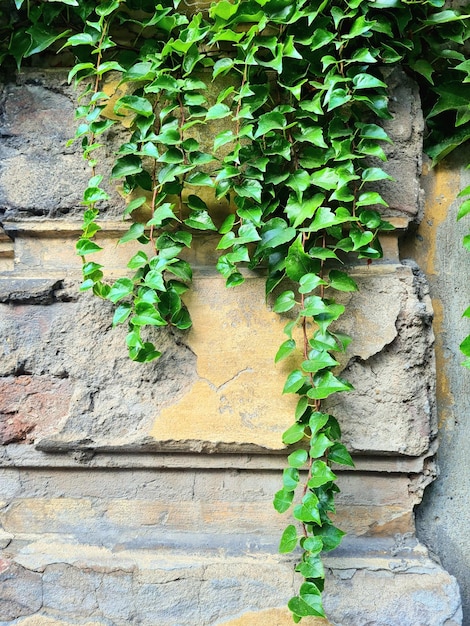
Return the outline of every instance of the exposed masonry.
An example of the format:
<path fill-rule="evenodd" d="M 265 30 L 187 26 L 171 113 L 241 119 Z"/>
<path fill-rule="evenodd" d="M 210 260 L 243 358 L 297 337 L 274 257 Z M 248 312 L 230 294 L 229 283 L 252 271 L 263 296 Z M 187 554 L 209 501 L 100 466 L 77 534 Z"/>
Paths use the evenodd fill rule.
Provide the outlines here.
<path fill-rule="evenodd" d="M 198 333 L 159 332 L 164 356 L 155 364 L 130 363 L 123 347 L 125 328 L 111 329 L 111 304 L 78 294 L 79 262 L 72 249 L 81 213 L 81 190 L 89 175 L 76 145 L 64 146 L 73 133 L 74 96 L 63 71 L 31 70 L 0 88 L 0 221 L 4 229 L 0 239 L 0 442 L 0 626 L 183 626 L 252 625 L 254 616 L 276 615 L 276 626 L 288 626 L 292 618 L 282 608 L 298 584 L 291 555 L 279 556 L 276 550 L 285 521 L 271 509 L 272 494 L 278 489 L 285 456 L 280 437 L 285 419 L 290 424 L 290 407 L 276 390 L 284 383 L 282 370 L 267 380 L 284 323 L 255 298 L 259 285 L 253 277 L 234 295 L 227 296 L 220 282 L 203 267 L 193 289 Z M 344 545 L 326 559 L 327 575 L 326 611 L 336 626 L 459 626 L 462 622 L 459 592 L 455 580 L 428 556 L 427 550 L 415 538 L 414 509 L 435 474 L 436 430 L 432 313 L 425 280 L 414 263 L 400 263 L 395 233 L 387 238 L 384 262 L 353 268 L 360 292 L 343 296 L 350 312 L 341 329 L 355 337 L 340 367 L 357 390 L 331 401 L 356 462 L 356 469 L 339 471 L 338 524 L 349 533 Z M 419 185 L 423 123 L 415 86 L 399 71 L 394 76 L 393 120 L 386 125 L 393 142 L 386 168 L 400 183 L 385 181 L 382 192 L 390 205 L 385 214 L 402 230 L 421 215 L 422 194 Z M 121 198 L 110 188 L 111 200 L 103 209 L 103 234 L 112 244 L 123 225 L 112 221 L 119 213 Z M 225 316 L 235 343 L 223 344 L 210 308 Z M 211 241 L 199 241 L 198 260 L 204 266 Z M 117 249 L 111 260 L 113 269 L 126 266 Z M 267 384 L 263 403 L 253 390 Z"/>

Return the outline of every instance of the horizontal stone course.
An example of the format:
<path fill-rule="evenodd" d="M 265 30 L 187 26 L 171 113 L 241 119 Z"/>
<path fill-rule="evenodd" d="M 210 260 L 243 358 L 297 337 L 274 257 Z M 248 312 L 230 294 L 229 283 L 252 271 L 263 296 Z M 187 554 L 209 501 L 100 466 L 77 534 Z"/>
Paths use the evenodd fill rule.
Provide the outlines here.
<path fill-rule="evenodd" d="M 121 555 L 93 546 L 37 542 L 16 559 L 38 570 L 43 592 L 43 605 L 35 611 L 40 626 L 47 617 L 75 625 L 93 622 L 123 626 L 130 624 L 146 626 L 250 626 L 267 623 L 261 619 L 272 616 L 278 626 L 287 626 L 286 611 L 280 608 L 294 591 L 295 579 L 292 574 L 292 558 L 277 559 L 261 552 L 233 557 L 224 554 L 130 551 Z M 411 540 L 400 545 L 382 541 L 365 547 L 351 542 L 339 557 L 326 559 L 328 592 L 325 603 L 331 623 L 342 626 L 363 626 L 367 624 L 382 626 L 458 626 L 461 618 L 461 608 L 455 595 L 455 580 L 429 560 L 424 549 Z M 0 626 L 29 625 L 29 621 L 10 619 L 0 612 Z M 307 626 L 324 626 L 324 621 L 306 620 Z M 351 606 L 351 597 L 360 600 Z M 0 607 L 5 596 L 0 594 Z"/>

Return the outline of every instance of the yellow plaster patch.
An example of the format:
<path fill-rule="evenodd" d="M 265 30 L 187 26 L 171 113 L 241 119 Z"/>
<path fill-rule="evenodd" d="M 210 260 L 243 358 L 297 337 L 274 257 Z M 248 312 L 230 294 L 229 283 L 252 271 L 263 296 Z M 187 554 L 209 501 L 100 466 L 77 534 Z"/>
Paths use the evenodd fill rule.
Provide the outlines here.
<path fill-rule="evenodd" d="M 291 615 L 288 609 L 270 609 L 257 612 L 247 612 L 242 616 L 226 622 L 218 622 L 216 626 L 292 626 L 293 623 Z M 328 620 L 320 618 L 308 617 L 310 618 L 303 618 L 301 624 L 307 626 L 332 626 Z"/>
<path fill-rule="evenodd" d="M 285 379 L 293 364 L 283 361 L 275 367 L 273 361 L 279 344 L 286 338 L 282 331 L 286 321 L 266 308 L 264 296 L 264 277 L 248 278 L 244 284 L 234 289 L 227 290 L 221 277 L 197 277 L 186 299 L 194 322 L 186 342 L 197 356 L 197 369 L 198 379 L 177 402 L 164 408 L 156 418 L 150 435 L 159 440 L 186 439 L 233 443 L 252 443 L 275 449 L 282 448 L 281 434 L 290 425 L 297 398 L 281 395 Z"/>
<path fill-rule="evenodd" d="M 422 240 L 416 245 L 416 258 L 418 263 L 423 269 L 427 276 L 437 276 L 441 271 L 436 265 L 436 260 L 439 231 L 439 227 L 448 217 L 449 208 L 455 200 L 457 191 L 460 187 L 460 170 L 453 168 L 448 168 L 444 162 L 432 170 L 428 165 L 424 167 L 422 180 L 426 195 L 426 200 L 424 208 L 424 216 L 418 230 Z M 436 394 L 441 408 L 439 412 L 439 427 L 452 423 L 451 410 L 454 401 L 446 374 L 446 364 L 447 360 L 444 355 L 444 349 L 442 340 L 444 328 L 444 314 L 443 305 L 440 299 L 433 298 L 432 302 L 434 311 L 435 348 L 437 379 Z"/>

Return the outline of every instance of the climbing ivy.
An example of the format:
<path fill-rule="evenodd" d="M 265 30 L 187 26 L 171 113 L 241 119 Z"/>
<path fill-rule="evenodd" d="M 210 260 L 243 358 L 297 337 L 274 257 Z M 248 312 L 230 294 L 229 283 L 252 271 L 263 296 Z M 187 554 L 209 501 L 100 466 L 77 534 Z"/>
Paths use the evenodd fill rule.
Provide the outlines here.
<path fill-rule="evenodd" d="M 378 234 L 393 228 L 381 215 L 386 204 L 375 183 L 391 179 L 386 170 L 385 144 L 391 142 L 381 123 L 389 118 L 389 68 L 400 66 L 419 83 L 428 124 L 427 150 L 435 163 L 470 137 L 469 79 L 470 65 L 464 51 L 470 33 L 466 14 L 444 7 L 444 0 L 222 0 L 192 14 L 168 1 L 132 0 L 29 2 L 18 0 L 0 4 L 1 56 L 4 65 L 20 64 L 38 52 L 55 50 L 74 62 L 68 76 L 79 92 L 75 141 L 79 141 L 90 170 L 89 183 L 83 194 L 84 222 L 76 250 L 83 262 L 83 290 L 115 303 L 113 325 L 126 324 L 129 357 L 143 363 L 160 357 L 155 327 L 189 328 L 192 322 L 183 297 L 192 279 L 192 269 L 183 254 L 199 231 L 217 234 L 218 270 L 230 288 L 243 282 L 246 269 L 264 268 L 267 296 L 274 311 L 286 317 L 285 334 L 274 361 L 297 355 L 299 364 L 287 377 L 283 392 L 298 397 L 293 423 L 283 435 L 283 443 L 291 449 L 281 488 L 274 496 L 274 508 L 281 513 L 291 510 L 294 520 L 281 535 L 280 552 L 288 553 L 301 546 L 296 570 L 304 580 L 289 606 L 295 623 L 305 616 L 323 616 L 322 597 L 325 574 L 320 555 L 339 546 L 344 533 L 334 525 L 337 465 L 354 465 L 343 443 L 337 419 L 322 408 L 324 399 L 353 387 L 338 374 L 338 357 L 351 340 L 339 331 L 345 306 L 335 301 L 340 293 L 358 290 L 346 267 L 357 259 L 367 264 L 383 256 Z M 99 208 L 110 199 L 105 184 L 110 177 L 127 201 L 123 216 L 128 228 L 119 243 L 138 242 L 143 247 L 128 260 L 128 273 L 112 281 L 105 279 L 95 235 L 100 231 Z M 119 128 L 120 143 L 111 172 L 104 170 L 101 156 L 111 127 Z M 227 120 L 207 147 L 197 139 L 202 130 L 211 138 L 214 121 Z M 214 203 L 225 205 L 226 218 L 218 222 L 211 209 Z M 116 98 L 107 88 L 112 78 L 123 94 Z M 464 201 L 458 217 L 470 212 L 470 200 Z"/>

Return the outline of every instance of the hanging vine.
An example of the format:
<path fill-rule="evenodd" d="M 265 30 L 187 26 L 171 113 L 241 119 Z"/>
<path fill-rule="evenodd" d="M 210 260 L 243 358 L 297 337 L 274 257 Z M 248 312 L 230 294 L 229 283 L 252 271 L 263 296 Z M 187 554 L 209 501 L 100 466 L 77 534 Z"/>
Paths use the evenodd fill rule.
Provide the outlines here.
<path fill-rule="evenodd" d="M 75 0 L 48 2 L 17 0 L 1 4 L 0 32 L 9 34 L 0 52 L 4 67 L 50 48 L 74 55 L 74 64 L 68 76 L 80 92 L 75 136 L 90 167 L 90 180 L 83 194 L 84 222 L 77 249 L 84 265 L 81 289 L 116 304 L 113 325 L 127 324 L 127 349 L 131 359 L 146 363 L 160 357 L 155 328 L 171 325 L 184 330 L 192 325 L 182 297 L 191 282 L 192 268 L 183 256 L 197 231 L 219 233 L 217 268 L 230 288 L 244 282 L 244 267 L 266 269 L 266 295 L 273 298 L 272 310 L 289 318 L 275 361 L 300 354 L 297 368 L 289 373 L 282 392 L 298 396 L 293 423 L 283 435 L 284 445 L 295 446 L 283 475 L 283 485 L 274 498 L 274 508 L 282 514 L 291 508 L 295 523 L 287 525 L 280 542 L 280 552 L 287 553 L 301 546 L 296 570 L 304 580 L 289 606 L 295 623 L 305 616 L 324 616 L 321 599 L 325 577 L 321 555 L 339 545 L 344 533 L 331 522 L 337 485 L 333 465 L 354 465 L 342 441 L 339 422 L 322 408 L 324 399 L 353 387 L 338 374 L 338 357 L 351 340 L 339 331 L 345 306 L 336 302 L 336 293 L 358 290 L 346 266 L 357 258 L 368 263 L 383 256 L 378 233 L 394 228 L 381 216 L 386 203 L 374 184 L 388 179 L 384 144 L 390 141 L 380 122 L 389 118 L 387 68 L 399 65 L 420 83 L 428 125 L 429 154 L 436 162 L 470 137 L 470 64 L 465 55 L 465 45 L 470 33 L 466 15 L 444 7 L 444 0 L 346 0 L 221 0 L 191 15 L 167 1 L 160 4 L 146 0 L 108 0 L 97 3 Z M 104 184 L 109 178 L 120 187 L 127 203 L 123 215 L 129 227 L 119 242 L 137 241 L 143 246 L 128 262 L 128 273 L 112 281 L 105 280 L 95 236 L 99 230 L 99 203 L 110 200 Z M 118 148 L 112 172 L 104 172 L 100 157 L 110 127 L 118 126 L 125 139 Z M 205 128 L 209 137 L 216 120 L 227 120 L 226 128 L 214 136 L 209 148 L 202 146 L 193 129 Z M 106 88 L 107 79 L 116 77 L 125 94 L 113 101 Z M 219 224 L 210 210 L 213 202 L 226 205 L 226 218 Z M 469 200 L 464 201 L 458 217 L 470 212 Z"/>

